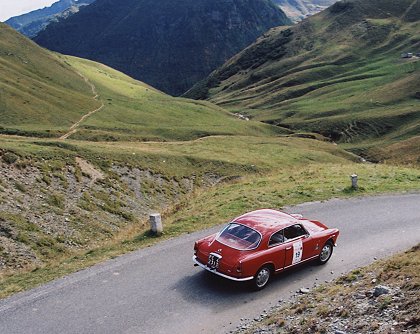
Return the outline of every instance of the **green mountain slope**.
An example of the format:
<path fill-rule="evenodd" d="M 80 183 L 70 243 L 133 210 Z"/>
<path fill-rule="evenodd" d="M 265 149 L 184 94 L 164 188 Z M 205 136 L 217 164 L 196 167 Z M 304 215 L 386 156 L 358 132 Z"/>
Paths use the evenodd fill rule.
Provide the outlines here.
<path fill-rule="evenodd" d="M 269 0 L 153 0 L 122 0 L 116 1 L 98 0 L 67 19 L 55 24 L 51 24 L 35 38 L 36 43 L 58 52 L 98 61 L 108 65 L 172 95 L 180 95 L 223 63 L 233 55 L 254 41 L 259 36 L 270 28 L 291 23 L 285 14 Z"/>
<path fill-rule="evenodd" d="M 70 64 L 87 78 L 95 87 L 104 106 L 99 112 L 93 114 L 80 125 L 77 132 L 70 137 L 74 139 L 118 141 L 123 140 L 169 141 L 178 140 L 188 140 L 213 135 L 273 135 L 284 131 L 274 126 L 254 121 L 244 121 L 212 103 L 172 97 L 106 66 L 92 61 L 68 56 L 60 56 L 66 62 Z"/>
<path fill-rule="evenodd" d="M 86 111 L 95 107 L 99 103 L 93 100 L 89 87 L 82 77 L 75 72 L 69 65 L 58 59 L 56 55 L 44 50 L 3 23 L 0 23 L 0 131 L 3 132 L 7 129 L 23 132 L 42 132 L 45 136 L 50 131 L 64 130 L 79 119 Z"/>
<path fill-rule="evenodd" d="M 193 139 L 209 135 L 226 135 L 237 134 L 262 135 L 279 133 L 276 127 L 256 122 L 245 122 L 217 106 L 207 102 L 198 102 L 181 98 L 173 98 L 104 65 L 81 59 L 54 54 L 41 48 L 31 41 L 2 23 L 0 29 L 0 133 L 54 137 L 59 137 L 69 132 L 72 126 L 81 120 L 72 136 L 82 139 L 101 140 L 180 140 Z M 88 117 L 81 119 L 86 115 L 97 110 Z"/>
<path fill-rule="evenodd" d="M 401 52 L 420 52 L 420 1 L 404 0 L 398 2 L 387 0 L 373 0 L 368 2 L 359 0 L 350 0 L 337 3 L 325 11 L 308 19 L 293 27 L 273 29 L 254 44 L 233 58 L 209 77 L 189 91 L 186 96 L 197 98 L 208 98 L 219 105 L 248 114 L 256 119 L 294 129 L 319 132 L 338 142 L 372 142 L 378 139 L 392 143 L 418 136 L 420 132 L 420 58 L 402 59 Z M 375 142 L 375 147 L 383 143 Z M 357 149 L 363 152 L 362 145 Z M 418 140 L 410 141 L 419 144 Z"/>

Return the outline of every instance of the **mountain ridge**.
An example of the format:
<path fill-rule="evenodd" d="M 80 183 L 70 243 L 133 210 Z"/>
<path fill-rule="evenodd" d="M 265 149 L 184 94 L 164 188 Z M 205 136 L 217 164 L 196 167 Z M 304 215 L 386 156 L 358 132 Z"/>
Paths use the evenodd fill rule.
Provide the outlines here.
<path fill-rule="evenodd" d="M 273 0 L 273 2 L 279 6 L 286 14 L 290 18 L 295 22 L 298 22 L 305 18 L 313 15 L 325 9 L 338 1 L 336 0 Z"/>
<path fill-rule="evenodd" d="M 123 0 L 118 2 L 107 0 L 98 0 L 82 11 L 61 22 L 52 24 L 38 35 L 34 40 L 41 45 L 55 51 L 97 61 L 106 64 L 172 95 L 180 95 L 236 53 L 251 43 L 260 35 L 270 28 L 279 25 L 290 24 L 289 18 L 269 0 L 197 0 L 183 0 L 176 3 L 170 0 L 155 1 L 149 0 Z"/>
<path fill-rule="evenodd" d="M 96 0 L 59 0 L 50 6 L 39 9 L 8 19 L 5 23 L 26 36 L 31 38 L 36 36 L 40 31 L 44 29 L 52 22 L 56 22 L 59 20 L 64 19 L 79 11 L 81 7 L 92 3 Z"/>

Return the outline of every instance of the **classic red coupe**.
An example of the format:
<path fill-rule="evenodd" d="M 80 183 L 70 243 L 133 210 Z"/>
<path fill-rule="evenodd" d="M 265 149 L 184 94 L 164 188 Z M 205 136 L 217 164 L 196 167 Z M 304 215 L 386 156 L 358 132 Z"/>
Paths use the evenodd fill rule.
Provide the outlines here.
<path fill-rule="evenodd" d="M 250 281 L 255 289 L 260 290 L 266 286 L 273 274 L 304 262 L 316 259 L 320 264 L 324 264 L 330 259 L 340 231 L 335 228 L 331 229 L 317 221 L 305 219 L 300 215 L 292 215 L 275 210 L 264 209 L 247 213 L 236 218 L 232 221 L 218 233 L 199 240 L 195 242 L 193 260 L 195 265 L 228 279 L 236 281 Z"/>

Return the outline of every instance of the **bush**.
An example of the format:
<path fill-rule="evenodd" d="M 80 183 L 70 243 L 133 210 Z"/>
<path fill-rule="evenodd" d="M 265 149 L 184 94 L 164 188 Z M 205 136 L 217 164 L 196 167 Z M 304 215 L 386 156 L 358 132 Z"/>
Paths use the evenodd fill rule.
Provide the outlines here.
<path fill-rule="evenodd" d="M 16 154 L 10 152 L 6 152 L 2 157 L 3 161 L 7 163 L 8 164 L 12 164 L 16 162 L 19 158 Z"/>
<path fill-rule="evenodd" d="M 27 191 L 26 187 L 22 184 L 18 182 L 15 182 L 15 188 L 21 192 L 24 193 L 28 192 Z"/>
<path fill-rule="evenodd" d="M 53 193 L 49 198 L 48 201 L 49 204 L 55 206 L 59 208 L 64 209 L 65 205 L 65 200 L 63 195 Z"/>

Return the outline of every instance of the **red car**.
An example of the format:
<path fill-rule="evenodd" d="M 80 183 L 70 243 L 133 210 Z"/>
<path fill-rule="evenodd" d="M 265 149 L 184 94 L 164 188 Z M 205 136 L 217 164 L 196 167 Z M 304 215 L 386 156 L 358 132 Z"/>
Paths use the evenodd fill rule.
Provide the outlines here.
<path fill-rule="evenodd" d="M 254 288 L 260 290 L 266 286 L 273 274 L 304 262 L 316 259 L 320 264 L 324 264 L 330 259 L 339 234 L 339 229 L 331 229 L 319 222 L 302 218 L 301 215 L 291 215 L 276 210 L 264 209 L 247 213 L 236 218 L 218 233 L 207 237 L 195 242 L 193 260 L 195 264 L 215 274 L 234 281 L 251 281 Z"/>

